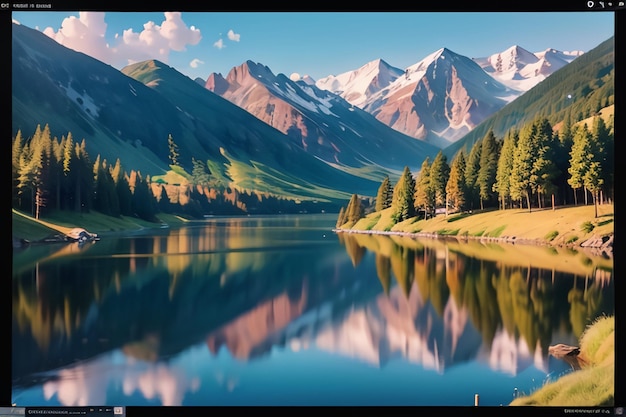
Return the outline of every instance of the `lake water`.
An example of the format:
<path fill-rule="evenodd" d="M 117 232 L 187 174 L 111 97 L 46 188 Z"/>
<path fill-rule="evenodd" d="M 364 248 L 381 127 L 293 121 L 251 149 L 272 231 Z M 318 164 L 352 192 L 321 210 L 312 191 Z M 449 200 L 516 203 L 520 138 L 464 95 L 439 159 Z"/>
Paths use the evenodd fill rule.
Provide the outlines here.
<path fill-rule="evenodd" d="M 105 237 L 96 243 L 34 246 L 13 253 L 13 402 L 18 405 L 81 406 L 85 405 L 176 406 L 231 405 L 447 405 L 472 406 L 478 393 L 481 405 L 507 405 L 517 393 L 527 393 L 570 371 L 566 364 L 548 355 L 548 346 L 558 343 L 577 345 L 582 331 L 598 316 L 614 314 L 613 260 L 571 250 L 529 246 L 333 233 L 336 215 L 320 215 L 214 218 L 179 229 L 156 229 L 135 236 Z"/>

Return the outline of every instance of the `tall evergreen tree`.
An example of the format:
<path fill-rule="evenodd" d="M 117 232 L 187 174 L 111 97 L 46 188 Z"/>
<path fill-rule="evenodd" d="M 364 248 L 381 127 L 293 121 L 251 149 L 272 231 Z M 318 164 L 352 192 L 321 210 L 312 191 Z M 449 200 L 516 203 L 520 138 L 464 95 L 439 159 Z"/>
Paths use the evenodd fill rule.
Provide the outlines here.
<path fill-rule="evenodd" d="M 192 157 L 192 184 L 197 185 L 203 186 L 209 184 L 210 177 L 205 164 L 203 162 Z"/>
<path fill-rule="evenodd" d="M 434 214 L 435 196 L 430 180 L 430 172 L 431 166 L 430 159 L 428 156 L 422 163 L 420 170 L 415 181 L 414 204 L 416 211 L 423 210 L 425 219 Z"/>
<path fill-rule="evenodd" d="M 98 155 L 94 164 L 94 199 L 92 206 L 94 209 L 102 213 L 110 216 L 119 217 L 121 213 L 120 210 L 119 199 L 116 188 L 116 185 L 111 173 L 112 171 L 108 165 L 106 160 L 100 162 L 100 155 Z"/>
<path fill-rule="evenodd" d="M 347 206 L 345 213 L 346 218 L 346 222 L 350 224 L 350 225 L 354 225 L 358 220 L 362 218 L 363 214 L 363 209 L 360 198 L 357 194 L 353 194 Z"/>
<path fill-rule="evenodd" d="M 593 142 L 597 151 L 597 160 L 600 164 L 603 182 L 601 190 L 605 192 L 607 196 L 612 196 L 614 180 L 614 136 L 609 126 L 608 127 L 602 117 L 596 117 L 593 124 L 592 131 Z"/>
<path fill-rule="evenodd" d="M 148 182 L 144 179 L 139 171 L 131 171 L 131 178 L 133 178 L 133 182 L 130 187 L 133 191 L 133 199 L 132 197 L 134 215 L 142 219 L 151 222 L 156 222 L 156 214 L 158 211 L 158 204 Z"/>
<path fill-rule="evenodd" d="M 50 185 L 49 189 L 53 200 L 52 206 L 57 210 L 61 209 L 62 190 L 63 182 L 62 159 L 63 161 L 63 144 L 55 137 L 52 143 L 52 157 L 50 161 L 51 168 Z"/>
<path fill-rule="evenodd" d="M 498 164 L 496 174 L 496 179 L 493 190 L 498 194 L 500 201 L 500 206 L 502 209 L 506 209 L 506 202 L 511 198 L 510 180 L 513 164 L 514 154 L 518 138 L 518 134 L 517 130 L 513 129 L 506 134 L 498 161 Z"/>
<path fill-rule="evenodd" d="M 470 151 L 467 158 L 465 175 L 466 181 L 466 185 L 469 208 L 473 209 L 479 198 L 479 192 L 477 179 L 480 168 L 480 163 L 482 147 L 482 139 L 475 142 Z"/>
<path fill-rule="evenodd" d="M 30 214 L 38 219 L 39 213 L 38 197 L 41 196 L 43 161 L 43 150 L 41 141 L 39 139 L 41 133 L 40 129 L 37 129 L 37 136 L 33 136 L 27 149 L 28 152 L 23 152 L 20 159 L 20 166 L 18 180 L 18 188 L 21 194 L 29 193 L 25 196 L 30 206 Z"/>
<path fill-rule="evenodd" d="M 169 134 L 168 137 L 168 142 L 169 158 L 172 166 L 179 166 L 179 157 L 180 157 L 178 145 L 175 142 L 171 134 Z"/>
<path fill-rule="evenodd" d="M 70 202 L 73 198 L 72 191 L 73 176 L 72 171 L 72 167 L 75 163 L 74 152 L 74 142 L 72 133 L 68 132 L 67 136 L 62 140 L 61 145 L 63 150 L 62 157 L 62 171 L 63 175 L 62 179 L 62 201 L 63 199 L 62 208 L 70 209 Z"/>
<path fill-rule="evenodd" d="M 378 190 L 377 194 L 375 207 L 375 211 L 381 211 L 391 206 L 393 195 L 393 188 L 390 181 L 389 176 L 386 175 L 383 180 Z"/>
<path fill-rule="evenodd" d="M 593 199 L 595 217 L 598 217 L 598 205 L 599 195 L 604 183 L 604 168 L 606 165 L 606 158 L 605 151 L 608 140 L 608 132 L 602 119 L 598 116 L 594 121 L 593 132 L 585 136 L 586 139 L 582 145 L 584 146 L 584 163 L 586 167 L 582 176 L 583 186 L 590 191 Z"/>
<path fill-rule="evenodd" d="M 465 168 L 466 164 L 465 157 L 465 152 L 462 150 L 456 154 L 452 162 L 450 173 L 446 187 L 446 193 L 448 200 L 448 204 L 456 211 L 460 211 L 465 209 L 466 199 L 466 191 Z"/>
<path fill-rule="evenodd" d="M 24 146 L 24 140 L 22 136 L 21 130 L 18 130 L 16 135 L 13 140 L 12 151 L 12 206 L 19 207 L 19 185 L 20 159 Z"/>
<path fill-rule="evenodd" d="M 84 138 L 80 143 L 81 144 L 76 143 L 74 149 L 74 154 L 76 161 L 76 163 L 73 168 L 73 174 L 75 188 L 74 189 L 74 210 L 77 212 L 89 212 L 92 200 L 91 196 L 91 192 L 94 182 L 93 171 L 86 148 L 86 142 Z"/>
<path fill-rule="evenodd" d="M 115 164 L 111 169 L 111 176 L 115 184 L 115 189 L 119 205 L 120 215 L 129 216 L 133 216 L 132 197 L 128 177 L 122 166 L 119 158 L 117 158 Z"/>
<path fill-rule="evenodd" d="M 164 185 L 161 185 L 160 190 L 161 188 L 160 198 L 159 196 L 158 202 L 158 206 L 160 211 L 164 213 L 172 213 L 173 207 Z"/>
<path fill-rule="evenodd" d="M 345 214 L 346 210 L 345 207 L 342 206 L 340 209 L 338 216 L 337 222 L 336 223 L 336 227 L 338 228 L 342 226 L 346 223 L 346 218 Z"/>
<path fill-rule="evenodd" d="M 555 181 L 559 173 L 555 161 L 558 142 L 554 139 L 553 130 L 548 120 L 545 118 L 536 122 L 535 138 L 537 154 L 536 153 L 531 175 L 531 186 L 537 194 L 538 207 L 543 207 L 542 200 L 543 196 L 547 195 L 551 195 L 552 210 L 555 208 L 555 198 L 554 194 L 557 188 L 555 184 Z"/>
<path fill-rule="evenodd" d="M 392 219 L 397 223 L 415 216 L 414 196 L 415 192 L 415 181 L 411 172 L 408 166 L 405 166 L 403 172 L 394 188 L 392 202 Z"/>
<path fill-rule="evenodd" d="M 440 150 L 434 159 L 430 169 L 430 182 L 429 186 L 432 191 L 434 199 L 434 210 L 438 207 L 445 207 L 447 212 L 447 204 L 446 187 L 450 173 L 450 168 L 447 161 L 447 157 Z"/>
<path fill-rule="evenodd" d="M 570 154 L 570 162 L 568 170 L 570 177 L 567 181 L 574 191 L 575 204 L 578 204 L 577 191 L 578 190 L 584 187 L 584 178 L 586 171 L 589 167 L 588 164 L 592 138 L 586 124 L 582 126 L 578 126 L 575 130 L 573 137 L 573 142 Z"/>
<path fill-rule="evenodd" d="M 531 211 L 531 205 L 530 198 L 532 194 L 532 190 L 531 177 L 535 160 L 537 153 L 535 137 L 536 131 L 536 125 L 532 124 L 521 129 L 517 145 L 514 154 L 513 164 L 511 172 L 510 189 L 512 199 L 520 199 L 525 198 L 528 210 Z"/>
<path fill-rule="evenodd" d="M 493 186 L 496 181 L 497 164 L 499 158 L 495 135 L 492 130 L 490 130 L 481 141 L 482 145 L 480 154 L 478 174 L 477 173 L 476 181 L 480 202 L 480 206 L 483 210 L 485 202 L 490 203 L 492 200 L 494 195 Z"/>

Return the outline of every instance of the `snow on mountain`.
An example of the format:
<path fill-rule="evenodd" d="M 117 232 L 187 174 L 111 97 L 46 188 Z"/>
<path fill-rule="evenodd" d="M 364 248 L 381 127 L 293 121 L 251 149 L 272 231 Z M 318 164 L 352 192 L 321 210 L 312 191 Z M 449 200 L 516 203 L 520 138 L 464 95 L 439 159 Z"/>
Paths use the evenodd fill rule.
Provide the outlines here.
<path fill-rule="evenodd" d="M 443 48 L 433 52 L 420 61 L 402 70 L 392 66 L 380 59 L 372 61 L 355 70 L 323 78 L 314 83 L 317 87 L 337 94 L 353 105 L 373 114 L 378 120 L 407 135 L 444 147 L 457 140 L 486 118 L 580 55 L 580 51 L 564 52 L 553 49 L 532 53 L 516 44 L 507 49 L 484 58 L 468 58 Z"/>
<path fill-rule="evenodd" d="M 532 53 L 517 45 L 514 45 L 503 51 L 494 54 L 485 58 L 475 58 L 474 61 L 480 65 L 485 71 L 493 77 L 511 88 L 524 92 L 530 89 L 556 71 L 569 63 L 578 56 L 582 55 L 582 51 L 564 52 L 550 48 L 540 52 Z"/>
<path fill-rule="evenodd" d="M 316 81 L 311 77 L 309 75 L 305 75 L 299 80 L 301 81 L 308 85 L 315 85 Z"/>
<path fill-rule="evenodd" d="M 445 48 L 441 48 L 415 64 L 406 68 L 403 73 L 387 86 L 372 95 L 362 104 L 362 108 L 373 115 L 380 121 L 401 132 L 421 140 L 425 140 L 443 148 L 463 136 L 484 119 L 502 107 L 509 101 L 511 96 L 518 96 L 520 92 L 512 90 L 486 73 L 483 69 L 470 59 Z"/>
<path fill-rule="evenodd" d="M 336 76 L 330 75 L 317 81 L 315 85 L 319 88 L 330 91 L 340 96 L 355 106 L 360 107 L 369 99 L 369 97 L 389 85 L 404 73 L 401 69 L 393 67 L 381 59 L 377 59 L 366 64 L 356 70 L 346 72 Z"/>
<path fill-rule="evenodd" d="M 372 115 L 357 108 L 333 92 L 319 88 L 307 77 L 301 77 L 294 73 L 289 78 L 283 74 L 274 75 L 266 66 L 249 61 L 232 69 L 225 78 L 218 74 L 211 74 L 205 83 L 205 87 L 247 111 L 292 139 L 293 144 L 329 163 L 355 167 L 375 166 L 377 170 L 399 170 L 437 152 L 438 148 L 405 135 L 376 120 Z M 379 152 L 384 148 L 390 152 Z"/>

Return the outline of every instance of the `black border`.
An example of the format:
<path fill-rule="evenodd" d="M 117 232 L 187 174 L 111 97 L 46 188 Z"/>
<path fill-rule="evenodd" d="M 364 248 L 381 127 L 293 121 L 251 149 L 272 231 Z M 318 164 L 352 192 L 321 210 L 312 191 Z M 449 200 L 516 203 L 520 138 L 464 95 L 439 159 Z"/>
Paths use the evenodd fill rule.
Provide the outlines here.
<path fill-rule="evenodd" d="M 209 5 L 197 3 L 189 4 L 179 1 L 156 0 L 120 6 L 110 2 L 69 0 L 47 1 L 30 0 L 29 2 L 51 5 L 50 11 L 136 11 L 141 12 L 162 11 L 205 12 L 218 11 L 243 12 L 283 11 L 312 12 L 421 12 L 563 12 L 578 11 L 603 12 L 615 10 L 615 60 L 616 74 L 625 74 L 615 78 L 616 137 L 620 137 L 622 132 L 626 131 L 626 123 L 621 110 L 626 104 L 625 91 L 626 71 L 622 69 L 621 56 L 626 54 L 626 7 L 599 8 L 596 0 L 594 7 L 590 8 L 587 0 L 576 0 L 567 2 L 545 1 L 501 2 L 496 6 L 483 3 L 432 0 L 423 5 L 400 3 L 386 7 L 369 6 L 357 8 L 352 4 L 335 3 L 330 5 L 298 2 L 296 7 L 286 7 L 268 3 L 261 8 L 245 6 L 238 1 L 236 7 L 213 2 Z M 301 407 L 137 407 L 127 406 L 126 416 L 200 416 L 229 414 L 242 411 L 246 412 L 294 415 L 311 412 L 317 414 L 351 414 L 361 417 L 370 416 L 400 416 L 433 415 L 446 412 L 464 416 L 487 414 L 528 416 L 569 415 L 615 415 L 613 407 L 603 408 L 517 407 Z M 0 406 L 10 406 L 11 396 L 11 345 L 10 340 L 12 311 L 11 307 L 12 293 L 11 278 L 5 276 L 0 289 L 0 306 L 3 324 L 0 336 L 3 347 L 0 360 Z M 0 15 L 3 21 L 0 27 L 0 39 L 4 44 L 1 50 L 10 57 L 1 63 L 5 70 L 0 77 L 5 86 L 0 91 L 7 93 L 1 99 L 6 103 L 0 107 L 7 116 L 7 121 L 1 125 L 5 130 L 5 140 L 12 136 L 11 127 L 11 97 L 8 93 L 11 89 L 10 65 L 11 35 L 11 12 L 15 10 L 26 11 L 22 8 L 14 9 L 11 5 L 28 1 L 13 1 L 0 4 Z M 621 356 L 622 344 L 616 336 L 615 406 L 626 407 L 626 395 L 622 376 L 618 372 Z M 623 287 L 620 261 L 614 264 L 614 276 L 616 292 L 616 329 L 623 313 L 618 290 Z M 614 246 L 614 260 L 621 260 L 619 236 Z M 616 213 L 621 205 L 622 194 L 616 193 L 615 199 Z M 6 170 L 10 168 L 10 152 L 6 152 Z M 616 160 L 620 153 L 616 146 Z M 10 198 L 6 214 L 10 212 Z M 624 141 L 618 138 L 617 145 Z M 38 12 L 43 9 L 31 9 Z"/>

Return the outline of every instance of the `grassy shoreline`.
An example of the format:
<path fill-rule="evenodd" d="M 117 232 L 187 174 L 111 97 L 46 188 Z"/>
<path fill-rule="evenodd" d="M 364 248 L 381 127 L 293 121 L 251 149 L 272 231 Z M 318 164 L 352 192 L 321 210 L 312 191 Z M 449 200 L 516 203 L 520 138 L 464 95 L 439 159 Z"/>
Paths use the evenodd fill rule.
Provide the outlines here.
<path fill-rule="evenodd" d="M 77 214 L 69 212 L 57 212 L 43 219 L 36 219 L 25 213 L 12 209 L 12 238 L 14 247 L 18 247 L 24 244 L 39 244 L 45 239 L 55 235 L 64 235 L 74 228 L 83 228 L 89 232 L 98 234 L 101 238 L 112 235 L 137 234 L 146 230 L 172 226 L 184 225 L 190 221 L 180 217 L 160 213 L 158 223 L 148 222 L 140 219 L 127 217 L 111 217 L 96 212 Z"/>
<path fill-rule="evenodd" d="M 532 393 L 524 394 L 512 401 L 509 406 L 547 406 L 570 407 L 608 407 L 614 405 L 615 363 L 615 316 L 604 316 L 589 325 L 581 337 L 579 343 L 580 351 L 579 356 L 585 364 L 580 370 L 570 372 L 562 376 L 555 381 L 547 383 Z"/>
<path fill-rule="evenodd" d="M 483 241 L 495 241 L 539 245 L 570 246 L 597 248 L 601 247 L 612 253 L 612 244 L 605 245 L 614 235 L 614 204 L 598 205 L 598 217 L 594 217 L 594 209 L 593 205 L 581 206 L 561 207 L 554 210 L 548 209 L 529 211 L 524 209 L 494 210 L 471 214 L 467 213 L 447 215 L 442 214 L 427 220 L 412 218 L 396 224 L 393 224 L 391 208 L 369 214 L 354 224 L 345 224 L 336 228 L 337 232 L 382 234 L 407 236 L 412 237 L 453 238 L 459 240 L 477 239 Z"/>

